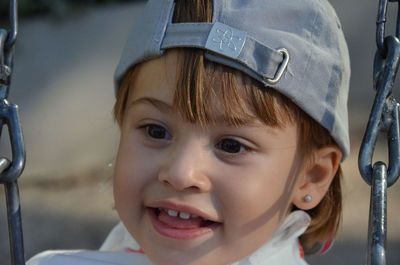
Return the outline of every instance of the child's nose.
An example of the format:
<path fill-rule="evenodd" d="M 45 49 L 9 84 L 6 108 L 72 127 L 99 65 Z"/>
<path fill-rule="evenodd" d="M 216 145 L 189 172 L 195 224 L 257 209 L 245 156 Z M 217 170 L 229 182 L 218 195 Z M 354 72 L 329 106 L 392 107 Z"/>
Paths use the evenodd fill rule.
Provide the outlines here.
<path fill-rule="evenodd" d="M 211 182 L 206 172 L 208 158 L 207 153 L 199 144 L 185 144 L 184 146 L 176 148 L 167 160 L 164 166 L 160 170 L 158 174 L 158 179 L 163 183 L 171 186 L 176 190 L 181 191 L 189 189 L 193 189 L 199 192 L 208 192 L 211 188 Z"/>

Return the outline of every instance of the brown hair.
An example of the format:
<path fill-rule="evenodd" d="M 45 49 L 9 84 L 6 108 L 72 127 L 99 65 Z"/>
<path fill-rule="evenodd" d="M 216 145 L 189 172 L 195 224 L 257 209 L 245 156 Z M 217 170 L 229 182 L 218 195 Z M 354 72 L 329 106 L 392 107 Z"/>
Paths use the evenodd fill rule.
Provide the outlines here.
<path fill-rule="evenodd" d="M 311 159 L 313 151 L 328 145 L 336 145 L 329 132 L 309 116 L 290 100 L 275 90 L 267 87 L 243 73 L 225 66 L 205 60 L 203 51 L 199 49 L 181 48 L 178 54 L 180 63 L 177 75 L 177 85 L 173 105 L 187 121 L 203 124 L 209 124 L 214 122 L 214 110 L 211 106 L 217 102 L 225 114 L 226 120 L 229 124 L 238 125 L 251 118 L 245 109 L 249 108 L 256 116 L 268 126 L 277 127 L 282 127 L 289 123 L 296 123 L 298 127 L 298 139 L 299 147 L 305 160 L 303 164 Z M 340 166 L 327 193 L 319 205 L 307 212 L 312 218 L 311 224 L 305 233 L 299 238 L 305 248 L 310 248 L 316 243 L 323 242 L 336 235 L 341 218 L 342 207 L 341 182 L 341 171 Z M 210 22 L 212 18 L 212 0 L 176 0 L 175 11 L 173 17 L 173 22 Z M 138 68 L 135 67 L 126 75 L 119 90 L 114 108 L 114 115 L 117 122 L 121 125 L 124 112 L 132 81 L 135 77 Z"/>

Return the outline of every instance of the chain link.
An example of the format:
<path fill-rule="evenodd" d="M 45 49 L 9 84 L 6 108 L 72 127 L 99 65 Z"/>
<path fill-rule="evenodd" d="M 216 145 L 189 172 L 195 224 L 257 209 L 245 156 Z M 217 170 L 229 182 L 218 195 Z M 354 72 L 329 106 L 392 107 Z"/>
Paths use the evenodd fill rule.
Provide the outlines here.
<path fill-rule="evenodd" d="M 21 128 L 18 115 L 18 106 L 14 104 L 9 103 L 7 99 L 10 87 L 14 55 L 14 47 L 16 40 L 18 30 L 17 29 L 17 0 L 10 0 L 10 30 L 0 29 L 0 136 L 4 125 L 7 125 L 9 131 L 10 141 L 12 152 L 12 158 L 10 167 L 6 170 L 0 173 L 0 183 L 12 182 L 16 180 L 22 172 L 24 166 L 25 158 Z"/>
<path fill-rule="evenodd" d="M 377 18 L 376 44 L 377 44 L 378 49 L 381 54 L 385 54 L 386 49 L 384 41 L 385 37 L 385 30 L 386 20 L 387 14 L 388 0 L 380 0 L 379 3 Z M 396 33 L 395 35 L 398 39 L 400 36 L 400 19 L 398 15 L 396 27 Z M 399 2 L 399 0 L 389 0 L 389 2 Z M 397 12 L 400 12 L 399 8 Z"/>
<path fill-rule="evenodd" d="M 387 189 L 398 180 L 400 171 L 400 148 L 399 125 L 399 110 L 400 106 L 392 95 L 392 89 L 399 66 L 400 58 L 400 15 L 399 0 L 380 0 L 378 8 L 376 36 L 377 49 L 375 55 L 373 73 L 373 84 L 376 91 L 376 95 L 360 149 L 359 158 L 359 167 L 361 175 L 367 184 L 371 186 L 371 193 L 367 258 L 367 265 L 386 265 L 386 235 Z M 395 35 L 385 36 L 385 27 L 388 2 L 398 2 L 398 10 Z M 372 160 L 375 150 L 376 142 L 379 134 L 385 135 L 387 139 L 388 151 L 388 165 L 381 161 L 377 162 L 372 166 Z"/>
<path fill-rule="evenodd" d="M 386 21 L 386 7 L 382 7 L 385 2 L 387 6 L 387 0 L 381 0 L 379 7 L 377 25 L 377 49 L 374 62 L 374 86 L 377 92 L 364 136 L 359 156 L 359 166 L 361 175 L 368 184 L 372 186 L 372 160 L 375 149 L 376 140 L 380 132 L 386 135 L 388 140 L 389 157 L 388 176 L 388 186 L 393 185 L 398 178 L 400 170 L 400 160 L 399 119 L 399 105 L 392 95 L 392 88 L 398 70 L 400 59 L 400 42 L 398 36 L 387 36 L 383 38 L 383 45 L 380 41 L 385 31 L 385 23 L 381 21 Z"/>
<path fill-rule="evenodd" d="M 20 207 L 19 193 L 17 181 L 23 170 L 25 163 L 25 153 L 21 128 L 18 113 L 18 106 L 7 101 L 8 96 L 13 66 L 14 52 L 14 47 L 18 31 L 17 16 L 17 0 L 10 0 L 10 20 L 9 29 L 0 29 L 0 137 L 4 125 L 7 125 L 9 133 L 12 155 L 12 159 L 0 157 L 0 184 L 4 184 L 6 197 L 7 211 L 10 245 L 10 250 L 12 265 L 25 265 L 25 260 Z"/>
<path fill-rule="evenodd" d="M 10 28 L 8 38 L 5 46 L 6 50 L 11 50 L 15 44 L 18 32 L 18 23 L 17 0 L 11 0 L 10 3 L 10 18 L 9 16 L 10 22 Z"/>
<path fill-rule="evenodd" d="M 5 58 L 4 58 L 6 53 L 5 50 L 5 45 L 7 38 L 8 33 L 6 30 L 2 29 L 0 29 L 0 85 L 4 86 L 8 84 L 9 83 L 9 79 L 11 75 L 11 70 L 10 66 L 6 65 L 5 62 Z"/>
<path fill-rule="evenodd" d="M 10 4 L 9 29 L 0 29 L 0 100 L 7 99 L 9 91 L 9 86 L 11 79 L 13 65 L 14 53 L 14 47 L 16 40 L 18 32 L 18 25 L 17 0 L 10 0 Z"/>

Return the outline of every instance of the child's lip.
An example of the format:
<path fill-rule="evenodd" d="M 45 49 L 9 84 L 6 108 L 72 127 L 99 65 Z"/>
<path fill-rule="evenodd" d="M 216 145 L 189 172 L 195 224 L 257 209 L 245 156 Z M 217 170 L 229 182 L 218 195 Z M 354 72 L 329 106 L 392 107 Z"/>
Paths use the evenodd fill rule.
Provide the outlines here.
<path fill-rule="evenodd" d="M 168 238 L 180 240 L 193 240 L 206 237 L 212 235 L 213 231 L 219 227 L 222 223 L 215 222 L 211 222 L 211 224 L 204 226 L 195 227 L 187 228 L 171 225 L 170 223 L 166 223 L 160 220 L 156 213 L 155 208 L 147 207 L 147 212 L 151 223 L 154 229 L 161 235 Z"/>
<path fill-rule="evenodd" d="M 213 221 L 211 222 L 221 223 L 221 220 L 218 220 L 218 218 L 212 216 L 202 211 L 197 208 L 187 205 L 177 203 L 170 201 L 158 201 L 147 204 L 146 207 L 155 208 L 170 209 L 179 212 L 184 212 L 192 215 L 196 215 L 206 220 Z"/>

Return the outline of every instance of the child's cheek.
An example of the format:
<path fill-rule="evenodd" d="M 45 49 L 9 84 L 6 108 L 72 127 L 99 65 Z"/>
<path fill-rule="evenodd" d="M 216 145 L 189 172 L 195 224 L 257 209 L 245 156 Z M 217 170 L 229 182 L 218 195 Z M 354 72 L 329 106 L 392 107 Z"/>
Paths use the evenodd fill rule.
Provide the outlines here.
<path fill-rule="evenodd" d="M 225 173 L 216 179 L 225 179 L 229 175 L 229 181 L 218 183 L 219 191 L 223 204 L 223 208 L 230 216 L 229 220 L 233 220 L 234 229 L 243 230 L 248 224 L 252 224 L 254 231 L 268 223 L 272 223 L 272 229 L 285 217 L 287 208 L 290 203 L 291 194 L 296 178 L 296 166 L 294 162 L 294 150 L 285 152 L 284 159 L 280 159 L 281 155 L 276 154 L 264 155 L 254 155 L 252 158 L 252 163 L 247 164 L 246 166 L 236 167 L 231 171 L 227 168 L 218 171 Z"/>
<path fill-rule="evenodd" d="M 137 156 L 137 150 L 134 143 L 122 135 L 121 142 L 119 148 L 115 166 L 114 179 L 114 195 L 116 207 L 120 215 L 128 208 L 131 208 L 132 203 L 135 202 L 142 185 L 141 185 L 140 168 L 136 165 L 140 165 L 140 156 Z"/>
<path fill-rule="evenodd" d="M 157 169 L 163 152 L 147 146 L 141 140 L 142 136 L 130 131 L 126 132 L 123 131 L 116 161 L 114 176 L 114 195 L 117 208 L 122 204 L 126 206 L 130 205 L 134 202 L 139 202 L 141 197 L 143 199 L 143 190 L 152 182 L 157 181 Z"/>

